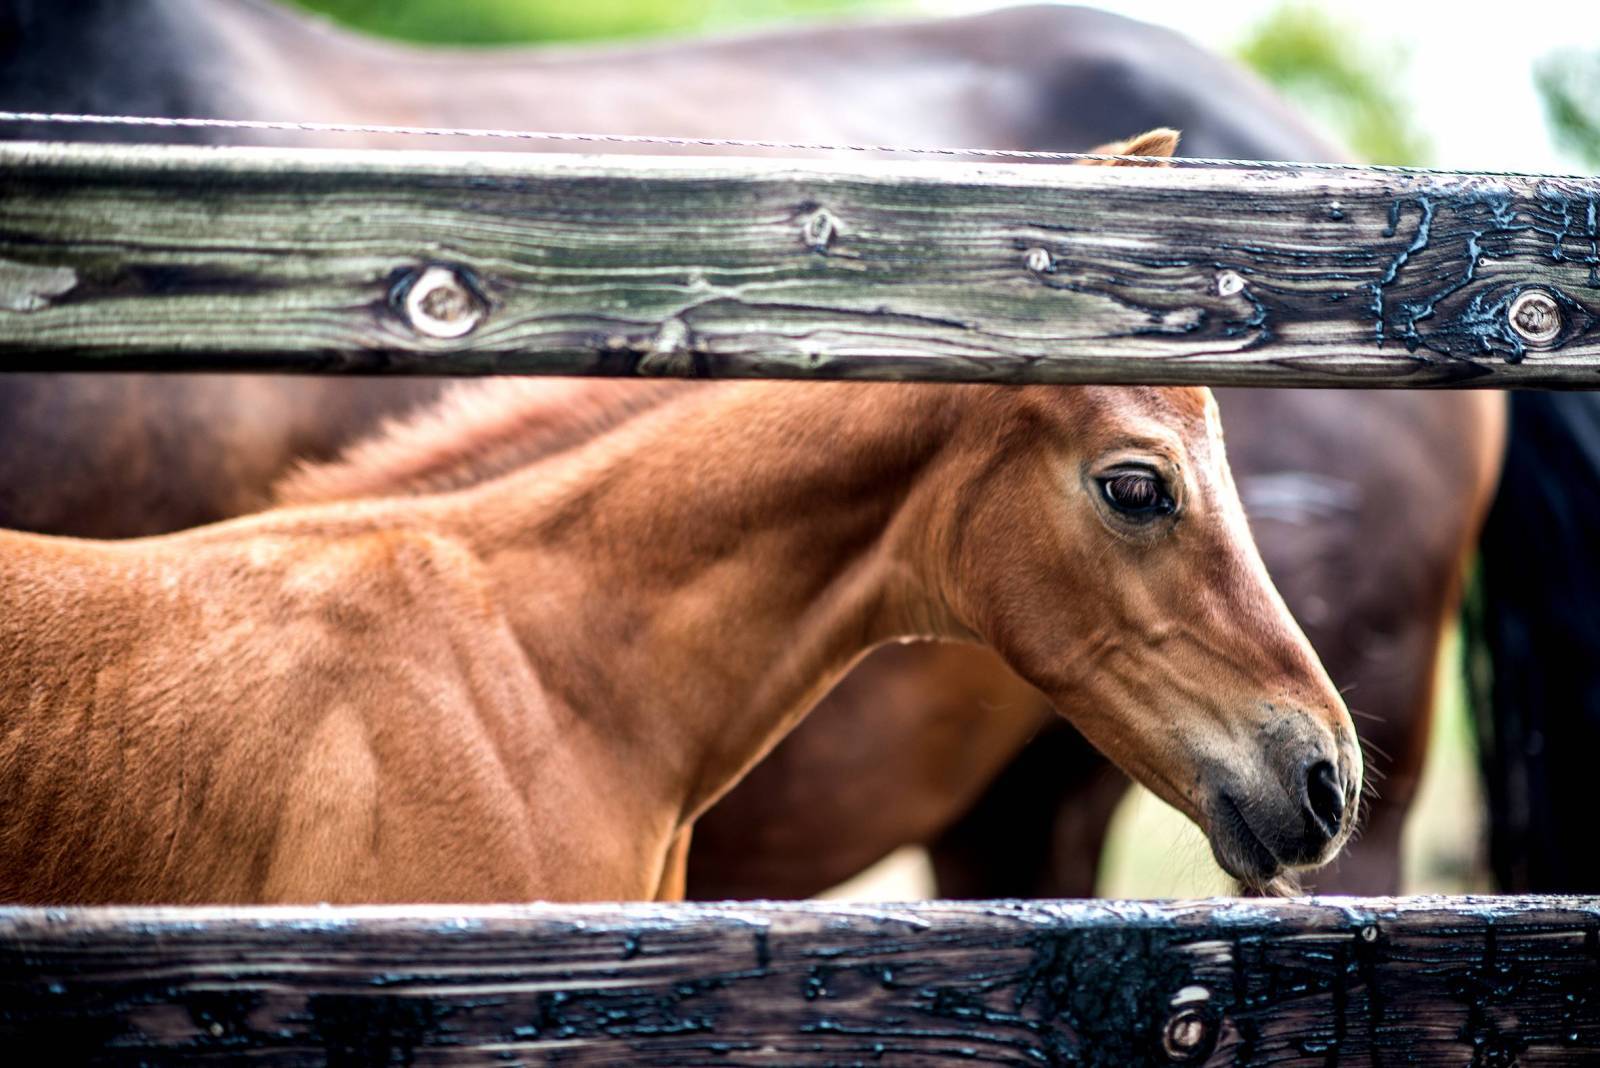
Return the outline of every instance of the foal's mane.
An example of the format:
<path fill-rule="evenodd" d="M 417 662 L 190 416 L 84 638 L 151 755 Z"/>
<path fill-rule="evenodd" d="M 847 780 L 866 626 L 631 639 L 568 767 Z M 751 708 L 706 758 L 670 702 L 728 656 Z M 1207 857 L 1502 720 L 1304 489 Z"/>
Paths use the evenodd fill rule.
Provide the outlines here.
<path fill-rule="evenodd" d="M 410 414 L 386 420 L 379 430 L 345 449 L 335 461 L 303 464 L 276 484 L 273 497 L 279 504 L 308 504 L 380 496 L 412 496 L 458 489 L 484 482 L 581 444 L 616 427 L 696 383 L 679 380 L 507 378 L 450 387 L 435 403 Z"/>

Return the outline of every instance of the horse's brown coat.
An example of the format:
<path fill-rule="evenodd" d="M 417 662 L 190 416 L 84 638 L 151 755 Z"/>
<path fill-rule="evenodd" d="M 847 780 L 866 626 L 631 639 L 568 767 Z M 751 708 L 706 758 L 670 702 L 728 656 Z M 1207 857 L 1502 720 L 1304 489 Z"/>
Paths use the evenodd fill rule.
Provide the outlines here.
<path fill-rule="evenodd" d="M 1344 707 L 1268 581 L 1247 533 L 1203 391 L 750 383 L 689 389 L 575 448 L 462 491 L 289 509 L 166 537 L 100 544 L 9 533 L 0 538 L 0 898 L 15 901 L 362 901 L 634 898 L 676 888 L 674 841 L 866 648 L 901 637 L 981 638 L 1067 709 L 1099 747 L 1205 825 L 1217 781 L 1249 800 L 1251 827 L 1268 841 L 1300 833 L 1292 767 L 1313 756 L 1335 761 L 1353 792 L 1361 765 Z M 1184 508 L 1172 526 L 1117 534 L 1087 475 L 1127 455 L 1167 469 Z"/>
<path fill-rule="evenodd" d="M 24 109 L 449 123 L 717 135 L 1076 149 L 1145 125 L 1182 125 L 1190 154 L 1298 159 L 1335 159 L 1339 154 L 1245 73 L 1166 31 L 1088 9 L 1037 6 L 961 20 L 801 29 L 750 37 L 627 48 L 429 52 L 369 42 L 311 25 L 285 8 L 252 0 L 88 0 L 67 6 L 0 0 L 0 104 Z M 1424 750 L 1433 654 L 1487 485 L 1475 458 L 1498 455 L 1499 398 L 1484 395 L 1220 392 L 1241 479 L 1289 470 L 1347 481 L 1361 497 L 1348 514 L 1299 522 L 1251 517 L 1269 567 L 1352 703 L 1378 716 L 1362 728 L 1392 760 L 1371 828 L 1337 874 L 1341 888 L 1389 893 L 1397 887 L 1398 832 Z M 12 375 L 0 377 L 0 524 L 105 537 L 157 532 L 258 508 L 270 483 L 294 457 L 325 455 L 387 413 L 431 397 L 434 383 L 267 378 Z M 893 678 L 896 700 L 849 701 L 883 684 L 863 676 L 804 727 L 730 804 L 714 810 L 696 857 L 706 893 L 805 894 L 905 840 L 922 841 L 962 813 L 1045 709 L 1023 710 L 1026 684 L 995 670 L 965 687 L 977 699 L 1022 695 L 1012 716 L 988 715 L 982 703 L 959 709 L 944 684 L 985 657 L 979 650 L 891 650 L 868 661 L 906 670 L 921 657 L 925 679 Z M 951 863 L 939 867 L 946 891 L 986 894 L 1087 891 L 1094 850 L 1080 847 L 1079 823 L 1090 839 L 1102 800 L 1072 792 L 1073 783 L 1101 783 L 1084 745 L 1038 741 L 951 837 L 979 844 L 958 883 Z M 944 730 L 928 733 L 918 692 L 932 687 Z M 0 136 L 118 135 L 112 130 L 0 130 Z M 1049 823 L 1068 828 L 1066 849 L 1050 842 Z M 962 737 L 958 761 L 938 740 Z M 783 842 L 784 856 L 762 852 L 766 841 Z M 878 770 L 871 777 L 845 775 L 852 765 Z"/>

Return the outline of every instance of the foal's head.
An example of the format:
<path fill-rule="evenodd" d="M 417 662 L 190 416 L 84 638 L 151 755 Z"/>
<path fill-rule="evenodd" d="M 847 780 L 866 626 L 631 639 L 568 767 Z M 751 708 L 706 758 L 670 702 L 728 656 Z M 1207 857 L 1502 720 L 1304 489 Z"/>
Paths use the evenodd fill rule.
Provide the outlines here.
<path fill-rule="evenodd" d="M 1360 751 L 1344 704 L 1271 582 L 1252 540 L 1225 457 L 1215 401 L 1203 388 L 999 388 L 961 433 L 971 441 L 947 528 L 956 532 L 946 549 L 953 564 L 958 615 L 993 644 L 1107 755 L 1206 830 L 1220 865 L 1243 881 L 1259 884 L 1290 868 L 1322 863 L 1342 845 L 1353 822 L 1362 771 Z"/>

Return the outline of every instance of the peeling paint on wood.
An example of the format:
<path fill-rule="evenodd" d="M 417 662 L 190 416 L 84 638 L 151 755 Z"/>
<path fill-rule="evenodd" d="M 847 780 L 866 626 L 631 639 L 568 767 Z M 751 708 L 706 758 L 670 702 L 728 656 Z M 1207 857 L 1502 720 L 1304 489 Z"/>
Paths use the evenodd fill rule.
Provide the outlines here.
<path fill-rule="evenodd" d="M 0 909 L 0 1040 L 7 1049 L 48 1049 L 63 1064 L 299 1063 L 304 1064 L 457 1064 L 846 1065 L 964 1063 L 1031 1065 L 1496 1065 L 1594 1062 L 1600 1047 L 1600 898 L 1426 898 L 1166 903 L 1070 902 L 925 903 L 879 907 L 774 904 L 324 909 Z"/>
<path fill-rule="evenodd" d="M 68 267 L 41 267 L 0 258 L 0 312 L 27 313 L 47 307 L 51 299 L 69 292 L 77 283 L 76 273 Z"/>
<path fill-rule="evenodd" d="M 1600 383 L 1600 180 L 1385 173 L 1119 168 L 964 163 L 792 161 L 6 143 L 0 146 L 0 257 L 37 276 L 78 280 L 30 311 L 0 300 L 0 370 L 83 369 L 281 370 L 350 373 L 529 373 L 1360 386 L 1590 386 Z M 459 337 L 433 337 L 413 329 L 393 295 L 441 264 L 467 280 L 485 303 L 483 321 Z M 1560 332 L 1534 345 L 1512 325 L 1512 304 L 1534 288 L 1549 296 Z"/>

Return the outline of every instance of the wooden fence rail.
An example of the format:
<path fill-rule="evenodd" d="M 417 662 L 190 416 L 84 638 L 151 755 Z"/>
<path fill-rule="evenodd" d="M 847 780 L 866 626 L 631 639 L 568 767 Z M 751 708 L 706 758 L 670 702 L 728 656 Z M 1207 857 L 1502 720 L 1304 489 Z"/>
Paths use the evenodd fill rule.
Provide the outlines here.
<path fill-rule="evenodd" d="M 614 374 L 1249 385 L 1600 387 L 1600 181 L 1351 172 L 1209 171 L 966 164 L 805 162 L 0 144 L 0 371 L 107 370 Z M 1584 1064 L 1600 1060 L 1600 897 L 1153 903 L 1016 902 L 848 908 L 805 904 L 384 909 L 0 909 L 0 1063 L 53 1063 L 851 1065 L 965 1062 L 1026 1065 Z"/>
<path fill-rule="evenodd" d="M 414 1064 L 887 1065 L 961 1062 L 1024 1065 L 1495 1065 L 1593 1063 L 1600 1054 L 1600 898 L 1439 898 L 1169 903 L 1063 902 L 834 907 L 811 904 L 373 909 L 0 909 L 0 1049 L 47 1051 L 51 1064 Z"/>
<path fill-rule="evenodd" d="M 1600 384 L 1600 181 L 1354 172 L 1159 169 L 957 163 L 795 161 L 0 143 L 0 370 L 80 369 L 447 373 L 554 373 L 1345 386 L 1592 386 Z"/>

